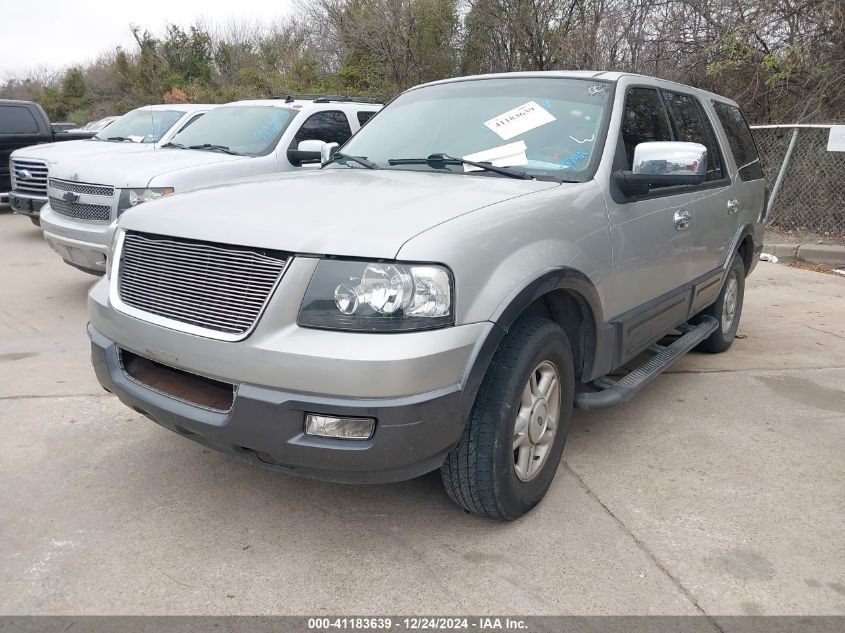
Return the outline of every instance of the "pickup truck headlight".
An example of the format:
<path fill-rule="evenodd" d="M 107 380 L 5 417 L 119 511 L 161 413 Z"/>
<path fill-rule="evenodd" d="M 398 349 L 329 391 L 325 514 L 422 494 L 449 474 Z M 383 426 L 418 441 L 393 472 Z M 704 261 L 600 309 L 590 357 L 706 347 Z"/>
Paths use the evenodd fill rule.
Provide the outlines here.
<path fill-rule="evenodd" d="M 303 327 L 368 332 L 403 332 L 444 327 L 454 324 L 452 305 L 453 284 L 451 272 L 443 266 L 428 264 L 413 264 L 332 260 L 321 260 L 310 282 L 300 309 L 298 324 Z"/>
<path fill-rule="evenodd" d="M 152 188 L 121 189 L 118 205 L 118 214 L 139 204 L 159 198 L 174 193 L 174 188 L 170 187 L 156 187 Z"/>

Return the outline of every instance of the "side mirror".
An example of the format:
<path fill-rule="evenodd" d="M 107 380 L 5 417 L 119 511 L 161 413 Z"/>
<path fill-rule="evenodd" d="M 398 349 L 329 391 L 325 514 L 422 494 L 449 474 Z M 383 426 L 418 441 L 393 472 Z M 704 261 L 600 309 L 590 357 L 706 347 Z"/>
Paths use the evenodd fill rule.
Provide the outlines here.
<path fill-rule="evenodd" d="M 706 179 L 707 169 L 707 148 L 698 143 L 671 141 L 642 142 L 635 147 L 632 171 L 621 171 L 616 173 L 615 178 L 620 187 L 627 195 L 646 194 L 650 188 L 656 186 L 695 185 L 703 183 Z"/>
<path fill-rule="evenodd" d="M 322 148 L 321 152 L 321 156 L 320 160 L 322 164 L 326 163 L 339 149 L 339 144 L 334 142 L 330 143 L 325 143 Z"/>
<path fill-rule="evenodd" d="M 299 143 L 297 149 L 289 149 L 287 152 L 287 157 L 290 163 L 295 166 L 300 166 L 307 163 L 315 163 L 320 162 L 323 148 L 327 143 L 317 140 L 304 140 Z"/>

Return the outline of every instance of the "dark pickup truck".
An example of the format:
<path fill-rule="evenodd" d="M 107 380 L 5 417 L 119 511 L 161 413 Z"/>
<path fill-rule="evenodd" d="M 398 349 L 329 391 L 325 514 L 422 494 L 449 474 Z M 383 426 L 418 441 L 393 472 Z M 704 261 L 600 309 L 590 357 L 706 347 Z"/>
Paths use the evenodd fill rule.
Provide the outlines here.
<path fill-rule="evenodd" d="M 58 131 L 54 130 L 45 112 L 41 106 L 33 102 L 12 100 L 0 100 L 0 203 L 8 202 L 8 193 L 11 188 L 9 165 L 11 152 L 20 148 L 43 143 L 90 138 L 95 133 Z"/>

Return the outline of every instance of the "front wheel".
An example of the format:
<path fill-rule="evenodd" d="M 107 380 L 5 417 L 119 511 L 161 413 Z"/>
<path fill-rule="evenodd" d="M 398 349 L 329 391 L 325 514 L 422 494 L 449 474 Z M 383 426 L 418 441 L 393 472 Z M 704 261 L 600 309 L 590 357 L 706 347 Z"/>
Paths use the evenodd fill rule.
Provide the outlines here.
<path fill-rule="evenodd" d="M 738 329 L 744 301 L 745 273 L 745 267 L 741 258 L 735 256 L 728 271 L 721 293 L 716 302 L 701 313 L 715 318 L 719 323 L 719 327 L 706 339 L 698 345 L 697 350 L 708 353 L 721 353 L 730 348 L 736 335 Z"/>
<path fill-rule="evenodd" d="M 442 481 L 450 498 L 467 510 L 490 518 L 513 520 L 525 514 L 541 501 L 551 484 L 559 465 L 571 418 L 574 394 L 574 371 L 570 344 L 562 328 L 548 319 L 530 318 L 518 322 L 508 333 L 493 359 L 477 395 L 470 418 L 458 443 L 450 452 L 441 468 Z"/>

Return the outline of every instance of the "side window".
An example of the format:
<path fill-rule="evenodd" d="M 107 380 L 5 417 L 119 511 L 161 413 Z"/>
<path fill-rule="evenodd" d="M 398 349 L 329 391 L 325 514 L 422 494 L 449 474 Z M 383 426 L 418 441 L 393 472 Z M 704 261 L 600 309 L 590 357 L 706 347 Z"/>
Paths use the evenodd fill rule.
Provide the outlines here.
<path fill-rule="evenodd" d="M 763 178 L 763 170 L 752 134 L 739 108 L 722 102 L 714 101 L 713 106 L 726 135 L 739 172 L 740 179 L 744 181 L 754 180 Z"/>
<path fill-rule="evenodd" d="M 184 131 L 186 129 L 202 117 L 205 113 L 200 113 L 190 118 L 179 131 L 180 132 Z"/>
<path fill-rule="evenodd" d="M 707 180 L 718 180 L 723 177 L 722 162 L 716 137 L 711 125 L 697 99 L 691 95 L 666 91 L 664 92 L 676 138 L 679 141 L 699 143 L 707 148 Z"/>
<path fill-rule="evenodd" d="M 297 132 L 291 145 L 291 149 L 296 149 L 301 141 L 308 140 L 320 140 L 327 143 L 334 142 L 342 144 L 351 137 L 352 132 L 346 115 L 340 111 L 322 111 L 308 117 Z"/>
<path fill-rule="evenodd" d="M 0 133 L 7 134 L 36 134 L 38 131 L 38 126 L 36 121 L 29 109 L 21 106 L 4 105 L 0 107 Z"/>
<path fill-rule="evenodd" d="M 363 126 L 377 113 L 374 111 L 357 111 L 357 117 L 358 123 Z"/>
<path fill-rule="evenodd" d="M 633 163 L 635 145 L 643 142 L 671 140 L 671 134 L 665 112 L 656 89 L 635 87 L 627 91 L 621 131 L 627 158 L 627 168 L 631 170 Z"/>

